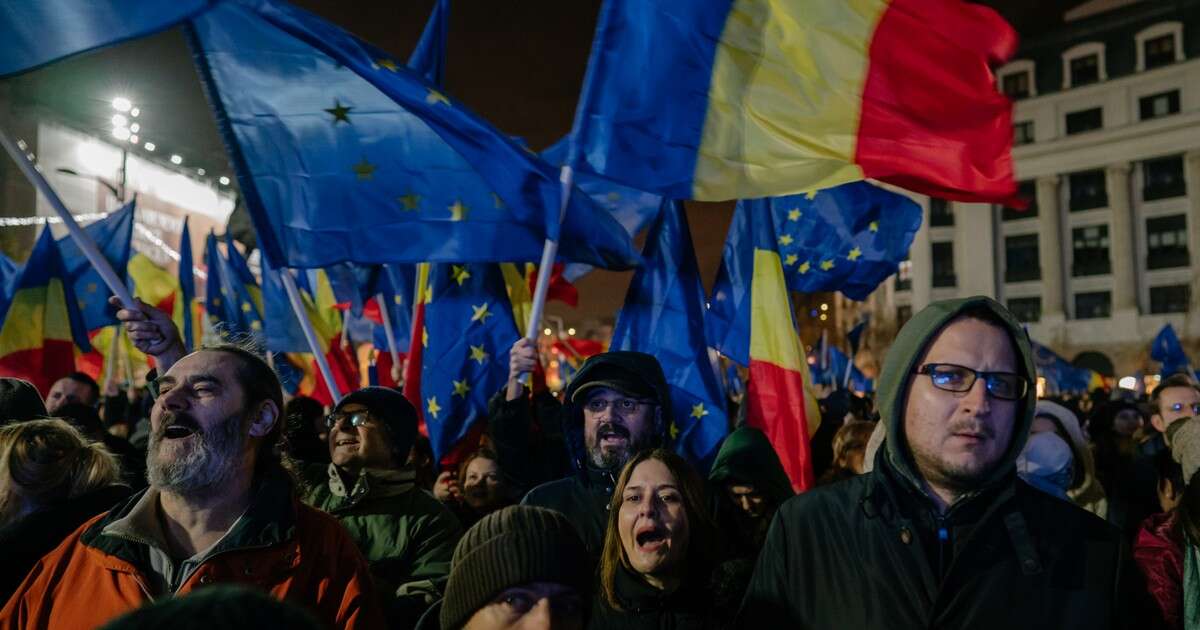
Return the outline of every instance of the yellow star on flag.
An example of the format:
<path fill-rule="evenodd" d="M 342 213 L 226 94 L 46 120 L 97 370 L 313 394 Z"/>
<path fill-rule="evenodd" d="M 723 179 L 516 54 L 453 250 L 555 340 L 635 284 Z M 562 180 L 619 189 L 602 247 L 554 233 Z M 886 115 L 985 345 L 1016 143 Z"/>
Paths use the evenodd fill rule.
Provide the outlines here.
<path fill-rule="evenodd" d="M 389 59 L 376 59 L 376 65 L 380 67 L 388 70 L 392 72 L 396 72 L 398 66 L 393 60 Z"/>
<path fill-rule="evenodd" d="M 213 297 L 212 300 L 212 306 L 216 307 L 220 306 L 222 300 L 218 297 Z"/>
<path fill-rule="evenodd" d="M 495 314 L 488 311 L 488 303 L 484 302 L 483 304 L 477 306 L 472 304 L 473 314 L 471 318 L 471 322 L 485 322 L 487 317 L 493 316 Z"/>
<path fill-rule="evenodd" d="M 437 419 L 438 415 L 442 408 L 438 405 L 436 396 L 430 398 L 427 402 L 427 412 L 435 419 Z"/>
<path fill-rule="evenodd" d="M 241 306 L 241 310 L 246 313 L 250 312 L 252 308 L 251 304 L 248 302 L 243 302 Z"/>
<path fill-rule="evenodd" d="M 848 259 L 852 261 L 856 261 L 860 256 L 861 258 L 862 253 L 861 249 L 855 246 L 848 254 Z"/>
<path fill-rule="evenodd" d="M 487 361 L 489 357 L 488 353 L 485 352 L 483 345 L 477 346 L 470 346 L 471 359 L 476 361 L 481 365 Z"/>
<path fill-rule="evenodd" d="M 872 233 L 876 233 L 879 229 L 879 225 L 878 221 L 872 221 L 869 225 L 869 229 Z"/>
<path fill-rule="evenodd" d="M 336 127 L 337 122 L 346 122 L 348 125 L 351 122 L 348 117 L 348 113 L 354 108 L 342 105 L 339 100 L 335 99 L 335 104 L 333 108 L 324 109 L 323 111 L 325 111 L 333 116 L 333 123 Z"/>
<path fill-rule="evenodd" d="M 785 246 L 789 245 L 793 243 L 793 239 L 789 234 L 785 234 L 779 237 L 778 241 L 781 246 Z"/>
<path fill-rule="evenodd" d="M 425 99 L 427 103 L 432 105 L 439 103 L 449 105 L 449 100 L 445 95 L 438 91 L 433 89 L 429 89 L 429 93 Z"/>
<path fill-rule="evenodd" d="M 798 221 L 802 215 L 802 212 L 798 209 L 794 209 L 788 212 L 788 219 L 791 221 Z"/>
<path fill-rule="evenodd" d="M 669 427 L 669 431 L 671 439 L 673 440 L 677 438 L 680 432 L 676 424 L 673 420 Z"/>
<path fill-rule="evenodd" d="M 453 395 L 457 395 L 465 398 L 467 393 L 471 390 L 465 379 L 457 382 L 457 380 L 453 381 L 454 392 Z"/>
<path fill-rule="evenodd" d="M 820 263 L 820 268 L 825 271 L 828 271 L 833 268 L 835 264 L 833 260 L 825 260 Z"/>
<path fill-rule="evenodd" d="M 397 197 L 396 199 L 401 205 L 403 211 L 414 211 L 418 210 L 420 199 L 420 195 L 412 193 L 411 193 Z"/>
<path fill-rule="evenodd" d="M 89 293 L 93 293 L 97 292 L 98 288 L 96 283 L 92 282 L 87 284 L 86 291 Z"/>
<path fill-rule="evenodd" d="M 809 191 L 805 194 L 806 198 L 810 200 L 815 199 L 817 192 L 816 190 L 811 190 L 813 191 Z"/>
<path fill-rule="evenodd" d="M 364 157 L 361 162 L 353 166 L 353 170 L 357 175 L 359 180 L 367 180 L 372 178 L 373 173 L 376 169 L 375 165 L 372 164 Z"/>
<path fill-rule="evenodd" d="M 452 221 L 461 221 L 465 220 L 469 212 L 469 208 L 456 199 L 454 204 L 449 207 Z"/>
<path fill-rule="evenodd" d="M 705 409 L 703 403 L 698 403 L 693 406 L 689 417 L 700 419 L 705 416 L 709 415 L 710 412 Z"/>
<path fill-rule="evenodd" d="M 262 326 L 261 322 L 257 320 L 255 320 L 251 322 L 250 327 L 252 330 L 261 330 Z"/>
<path fill-rule="evenodd" d="M 492 195 L 493 202 L 496 209 L 501 209 L 506 208 L 502 200 L 499 195 L 493 192 Z"/>
<path fill-rule="evenodd" d="M 422 347 L 428 347 L 429 341 L 429 335 L 427 327 L 422 327 Z"/>
<path fill-rule="evenodd" d="M 799 274 L 806 274 L 810 270 L 811 266 L 809 261 L 804 261 L 806 262 L 801 263 L 798 268 Z"/>
<path fill-rule="evenodd" d="M 798 256 L 794 254 L 790 254 L 786 256 L 784 262 L 785 266 L 790 266 L 794 264 L 798 261 Z"/>
<path fill-rule="evenodd" d="M 452 265 L 452 278 L 456 281 L 459 286 L 462 286 L 465 281 L 471 277 L 471 275 L 465 265 Z"/>

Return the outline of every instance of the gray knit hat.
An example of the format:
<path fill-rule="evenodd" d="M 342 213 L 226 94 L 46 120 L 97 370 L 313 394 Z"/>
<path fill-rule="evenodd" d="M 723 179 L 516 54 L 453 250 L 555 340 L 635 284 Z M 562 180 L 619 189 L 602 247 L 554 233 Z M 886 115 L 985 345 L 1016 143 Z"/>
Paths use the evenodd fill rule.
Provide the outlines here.
<path fill-rule="evenodd" d="M 0 378 L 0 426 L 13 422 L 21 422 L 34 419 L 47 417 L 47 412 L 42 398 L 35 386 L 29 382 L 18 378 Z"/>
<path fill-rule="evenodd" d="M 557 583 L 574 588 L 587 603 L 592 581 L 593 562 L 575 529 L 561 513 L 543 508 L 519 505 L 504 508 L 485 516 L 464 534 L 453 554 L 451 569 L 440 614 L 441 629 L 456 630 L 464 625 L 474 613 L 507 588 L 533 582 Z"/>
<path fill-rule="evenodd" d="M 1183 470 L 1185 484 L 1191 483 L 1192 477 L 1200 467 L 1200 418 L 1190 418 L 1174 422 L 1167 427 L 1167 439 L 1170 444 L 1174 460 L 1180 464 Z"/>

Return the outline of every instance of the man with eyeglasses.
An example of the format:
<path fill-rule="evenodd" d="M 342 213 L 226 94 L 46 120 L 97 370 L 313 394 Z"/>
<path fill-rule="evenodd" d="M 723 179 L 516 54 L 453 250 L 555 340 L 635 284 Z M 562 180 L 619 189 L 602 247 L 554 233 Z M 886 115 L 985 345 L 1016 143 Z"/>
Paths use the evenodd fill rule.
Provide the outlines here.
<path fill-rule="evenodd" d="M 325 420 L 331 463 L 305 465 L 302 474 L 308 488 L 304 501 L 338 518 L 369 563 L 374 580 L 391 627 L 413 627 L 427 608 L 440 597 L 449 573 L 454 548 L 462 533 L 461 525 L 449 510 L 415 483 L 416 474 L 408 459 L 417 434 L 417 412 L 401 393 L 384 387 L 366 387 L 344 397 Z"/>
<path fill-rule="evenodd" d="M 1200 415 L 1200 385 L 1187 374 L 1180 373 L 1169 376 L 1161 381 L 1151 393 L 1150 406 L 1152 410 L 1151 424 L 1166 439 L 1169 435 L 1168 428 L 1177 421 Z M 1169 445 L 1169 438 L 1165 441 Z"/>
<path fill-rule="evenodd" d="M 837 628 L 1108 628 L 1122 625 L 1124 560 L 1118 532 L 1098 517 L 1026 484 L 1016 476 L 1015 462 L 1027 438 L 1035 414 L 1034 365 L 1026 331 L 1004 307 L 986 296 L 932 303 L 901 329 L 887 354 L 880 374 L 877 406 L 888 431 L 870 472 L 787 500 L 774 519 L 739 614 L 739 628 L 800 627 L 815 630 Z"/>

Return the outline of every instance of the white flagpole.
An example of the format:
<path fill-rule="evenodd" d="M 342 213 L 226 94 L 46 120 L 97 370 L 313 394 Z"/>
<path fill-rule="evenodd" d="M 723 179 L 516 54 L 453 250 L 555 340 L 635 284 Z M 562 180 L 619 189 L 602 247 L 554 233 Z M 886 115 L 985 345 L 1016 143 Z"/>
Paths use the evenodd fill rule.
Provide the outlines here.
<path fill-rule="evenodd" d="M 538 272 L 527 331 L 526 338 L 536 341 L 540 329 L 540 325 L 548 292 L 549 284 L 558 247 L 558 242 L 550 239 L 546 239 Z M 559 221 L 560 227 L 568 205 L 573 185 L 573 169 L 568 165 L 563 165 L 560 175 L 561 192 L 560 196 Z M 524 384 L 528 382 L 529 373 L 521 374 L 520 382 Z"/>
<path fill-rule="evenodd" d="M 38 169 L 3 130 L 0 130 L 0 143 L 27 179 L 43 194 L 59 216 L 71 235 L 92 265 L 100 275 L 110 290 L 119 297 L 125 308 L 133 310 L 137 307 L 132 295 L 92 240 L 77 223 L 72 215 Z"/>
<path fill-rule="evenodd" d="M 392 362 L 393 375 L 398 370 L 400 365 L 396 340 L 394 332 L 391 325 L 390 306 L 385 299 L 385 295 L 381 292 L 376 295 L 376 299 L 379 304 L 387 341 Z"/>
<path fill-rule="evenodd" d="M 315 332 L 305 310 L 295 281 L 289 269 L 283 268 L 279 272 L 292 307 L 314 356 L 335 405 L 342 399 L 343 395 L 333 378 L 332 373 Z"/>

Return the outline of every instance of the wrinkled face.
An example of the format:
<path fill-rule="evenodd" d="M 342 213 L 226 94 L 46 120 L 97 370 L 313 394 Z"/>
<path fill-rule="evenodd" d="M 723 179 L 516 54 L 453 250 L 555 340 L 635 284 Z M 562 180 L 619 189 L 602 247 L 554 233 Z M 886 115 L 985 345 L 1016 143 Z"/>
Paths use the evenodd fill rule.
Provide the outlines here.
<path fill-rule="evenodd" d="M 328 441 L 332 463 L 342 468 L 356 472 L 364 468 L 388 469 L 398 466 L 393 454 L 386 427 L 370 413 L 366 406 L 358 403 L 350 403 L 341 407 L 334 415 L 337 419 L 336 424 L 328 430 Z M 353 426 L 355 417 L 359 418 L 357 427 Z"/>
<path fill-rule="evenodd" d="M 252 447 L 248 442 L 249 413 L 243 407 L 244 393 L 236 378 L 234 361 L 223 353 L 202 351 L 187 356 L 177 362 L 159 380 L 159 395 L 151 411 L 151 428 L 147 457 L 147 476 L 151 486 L 183 495 L 202 493 L 221 488 L 252 461 Z"/>
<path fill-rule="evenodd" d="M 588 392 L 583 405 L 585 444 L 592 465 L 606 469 L 619 468 L 625 464 L 633 454 L 647 446 L 655 428 L 656 406 L 653 401 L 639 400 L 608 388 L 598 387 Z"/>
<path fill-rule="evenodd" d="M 484 510 L 499 506 L 503 499 L 503 484 L 497 462 L 488 458 L 480 456 L 474 458 L 469 462 L 465 472 L 462 491 L 464 500 L 470 507 L 476 510 Z"/>
<path fill-rule="evenodd" d="M 726 484 L 726 491 L 732 503 L 739 508 L 744 516 L 754 519 L 762 518 L 766 511 L 766 503 L 765 496 L 756 489 L 755 485 L 731 483 Z"/>
<path fill-rule="evenodd" d="M 67 404 L 82 404 L 93 407 L 97 403 L 96 392 L 89 385 L 64 376 L 54 383 L 45 401 L 47 411 L 52 415 Z"/>
<path fill-rule="evenodd" d="M 581 596 L 575 589 L 558 583 L 542 582 L 533 582 L 505 589 L 492 601 L 475 612 L 463 627 L 463 630 L 581 630 L 584 626 L 584 604 Z"/>
<path fill-rule="evenodd" d="M 912 374 L 909 381 L 904 420 L 905 436 L 919 471 L 930 485 L 959 490 L 973 489 L 1000 462 L 1011 440 L 1019 402 L 995 398 L 987 391 L 983 378 L 978 378 L 968 392 L 952 392 L 937 388 L 928 375 Z M 1018 372 L 1018 365 L 1015 350 L 1009 336 L 1003 329 L 975 319 L 959 318 L 946 325 L 930 344 L 924 358 L 917 366 L 932 363 L 951 363 L 979 371 Z"/>
<path fill-rule="evenodd" d="M 686 556 L 690 535 L 688 519 L 678 482 L 664 463 L 653 458 L 636 465 L 623 492 L 618 517 L 618 527 L 623 551 L 630 565 L 637 573 L 655 576 L 678 576 L 683 569 L 683 561 Z"/>
<path fill-rule="evenodd" d="M 1200 392 L 1191 387 L 1170 387 L 1159 392 L 1159 402 L 1157 412 L 1152 418 L 1152 422 L 1156 429 L 1165 433 L 1167 428 L 1173 423 L 1184 418 L 1200 416 Z"/>

